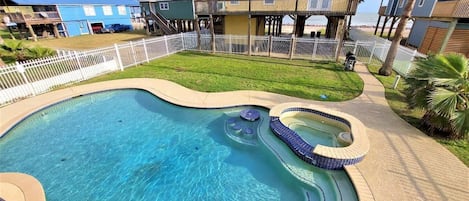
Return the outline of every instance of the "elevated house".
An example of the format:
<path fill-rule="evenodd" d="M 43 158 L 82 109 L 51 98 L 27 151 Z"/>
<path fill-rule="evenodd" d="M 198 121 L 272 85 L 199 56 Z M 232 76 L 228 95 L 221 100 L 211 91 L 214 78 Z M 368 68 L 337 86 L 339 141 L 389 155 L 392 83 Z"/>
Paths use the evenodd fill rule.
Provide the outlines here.
<path fill-rule="evenodd" d="M 414 20 L 411 31 L 407 40 L 407 44 L 418 49 L 418 51 L 425 54 L 432 53 L 457 52 L 465 55 L 469 58 L 469 0 L 416 0 L 411 16 Z M 403 7 L 407 2 L 407 0 L 390 0 L 387 6 L 381 7 L 380 14 L 387 17 L 398 16 L 402 14 Z"/>
<path fill-rule="evenodd" d="M 193 21 L 195 20 L 194 7 L 194 0 L 140 0 L 140 5 L 142 12 L 142 16 L 145 18 L 147 31 L 149 33 L 155 33 L 159 35 L 164 34 L 172 34 L 180 32 L 184 32 L 194 30 Z"/>
<path fill-rule="evenodd" d="M 131 20 L 131 7 L 138 6 L 138 2 L 134 0 L 117 0 L 113 1 L 99 0 L 5 0 L 3 3 L 5 14 L 4 20 L 8 21 L 8 25 L 16 25 L 22 36 L 24 31 L 30 37 L 34 39 L 38 36 L 43 37 L 47 37 L 51 36 L 58 37 L 68 37 L 86 34 L 92 34 L 100 30 L 100 28 L 110 24 L 119 24 L 132 25 Z"/>
<path fill-rule="evenodd" d="M 223 1 L 211 0 L 195 0 L 195 13 L 200 19 L 209 15 L 213 15 L 216 20 L 215 24 L 217 32 L 225 34 L 239 34 L 246 35 L 248 32 L 248 22 L 251 21 L 250 35 L 279 35 L 282 31 L 282 20 L 284 16 L 289 15 L 295 20 L 295 24 L 294 33 L 299 37 L 303 36 L 305 22 L 311 15 L 322 15 L 327 17 L 328 21 L 326 32 L 326 37 L 333 38 L 337 36 L 336 32 L 343 32 L 346 16 L 355 15 L 358 3 L 358 0 L 227 0 Z"/>
<path fill-rule="evenodd" d="M 167 34 L 184 30 L 185 26 L 189 30 L 193 30 L 195 23 L 190 21 L 196 19 L 203 26 L 210 27 L 209 18 L 212 15 L 214 29 L 216 34 L 248 35 L 248 28 L 251 35 L 280 35 L 282 27 L 282 20 L 284 16 L 289 15 L 295 19 L 295 34 L 300 37 L 303 35 L 305 22 L 311 15 L 323 15 L 327 17 L 328 21 L 326 33 L 326 37 L 333 38 L 337 36 L 336 32 L 343 32 L 346 17 L 356 14 L 357 5 L 359 0 L 140 0 L 140 4 L 145 15 L 149 26 L 156 25 L 163 30 Z"/>

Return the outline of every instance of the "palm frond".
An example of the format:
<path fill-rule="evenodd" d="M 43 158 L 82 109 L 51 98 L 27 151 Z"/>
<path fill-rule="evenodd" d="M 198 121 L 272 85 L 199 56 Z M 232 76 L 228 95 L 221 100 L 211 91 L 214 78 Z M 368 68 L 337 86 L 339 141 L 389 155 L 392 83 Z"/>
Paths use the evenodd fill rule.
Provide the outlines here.
<path fill-rule="evenodd" d="M 456 131 L 457 130 L 460 136 L 458 137 L 466 138 L 466 140 L 469 136 L 469 109 L 465 109 L 467 110 L 456 112 L 452 120 L 452 121 Z"/>
<path fill-rule="evenodd" d="M 431 110 L 433 110 L 440 115 L 449 118 L 451 118 L 456 110 L 457 110 L 458 98 L 458 93 L 456 92 L 447 90 L 443 88 L 436 88 L 435 90 L 431 92 L 428 100 L 428 104 L 430 105 Z"/>

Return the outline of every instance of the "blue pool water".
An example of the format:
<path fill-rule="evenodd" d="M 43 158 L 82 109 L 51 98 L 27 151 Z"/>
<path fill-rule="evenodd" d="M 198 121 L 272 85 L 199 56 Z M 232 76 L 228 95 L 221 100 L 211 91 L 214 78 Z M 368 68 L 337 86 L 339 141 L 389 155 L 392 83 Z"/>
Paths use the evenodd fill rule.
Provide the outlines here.
<path fill-rule="evenodd" d="M 115 90 L 79 97 L 60 103 L 31 115 L 0 139 L 0 172 L 22 172 L 34 176 L 42 183 L 48 200 L 100 200 L 269 200 L 318 200 L 321 196 L 319 190 L 303 183 L 290 174 L 267 148 L 262 146 L 247 146 L 231 140 L 225 135 L 224 123 L 231 117 L 229 115 L 250 107 L 241 107 L 221 109 L 195 109 L 176 106 L 163 101 L 147 92 L 139 90 Z M 268 119 L 268 112 L 260 108 L 255 108 L 261 112 L 261 118 Z M 334 183 L 329 181 L 330 186 L 322 186 L 322 188 L 335 188 Z M 327 171 L 314 173 L 327 177 Z"/>

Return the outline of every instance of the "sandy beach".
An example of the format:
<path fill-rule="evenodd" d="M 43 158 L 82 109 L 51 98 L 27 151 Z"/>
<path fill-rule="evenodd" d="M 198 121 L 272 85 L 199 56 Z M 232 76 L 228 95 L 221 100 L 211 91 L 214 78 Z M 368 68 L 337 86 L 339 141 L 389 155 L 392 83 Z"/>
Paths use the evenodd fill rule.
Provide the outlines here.
<path fill-rule="evenodd" d="M 324 35 L 326 27 L 322 25 L 306 25 L 304 31 L 304 36 L 309 36 L 311 32 L 315 31 L 313 32 L 321 31 L 321 34 Z M 283 35 L 287 35 L 291 34 L 293 29 L 293 25 L 291 24 L 283 24 L 282 27 L 282 33 Z M 375 26 L 352 26 L 353 28 L 357 28 L 366 32 L 373 34 L 375 30 Z M 404 34 L 404 38 L 408 36 L 410 32 L 410 29 L 405 29 Z M 384 35 L 387 35 L 389 29 L 388 27 L 383 31 Z M 379 28 L 378 31 L 378 35 L 380 34 L 381 28 Z M 393 33 L 395 30 L 394 28 Z"/>

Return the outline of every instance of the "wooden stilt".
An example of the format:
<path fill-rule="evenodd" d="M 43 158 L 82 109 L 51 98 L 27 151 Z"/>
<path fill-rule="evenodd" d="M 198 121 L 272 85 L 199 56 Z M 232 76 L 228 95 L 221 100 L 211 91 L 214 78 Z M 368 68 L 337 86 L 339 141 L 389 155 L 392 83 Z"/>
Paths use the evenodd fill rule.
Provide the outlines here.
<path fill-rule="evenodd" d="M 375 27 L 374 35 L 378 34 L 377 33 L 377 29 L 378 31 L 380 21 L 382 16 L 380 15 L 378 19 L 377 23 Z"/>
<path fill-rule="evenodd" d="M 33 40 L 33 41 L 37 42 L 37 35 L 35 33 L 33 27 L 32 29 L 32 25 L 26 25 L 28 29 Z"/>
<path fill-rule="evenodd" d="M 384 32 L 385 27 L 389 19 L 388 16 L 385 16 L 384 23 L 381 29 L 380 37 L 382 37 Z"/>
<path fill-rule="evenodd" d="M 391 36 L 392 31 L 395 23 L 396 23 L 398 17 L 393 17 L 392 20 L 391 25 L 388 32 L 387 39 L 389 40 Z"/>

